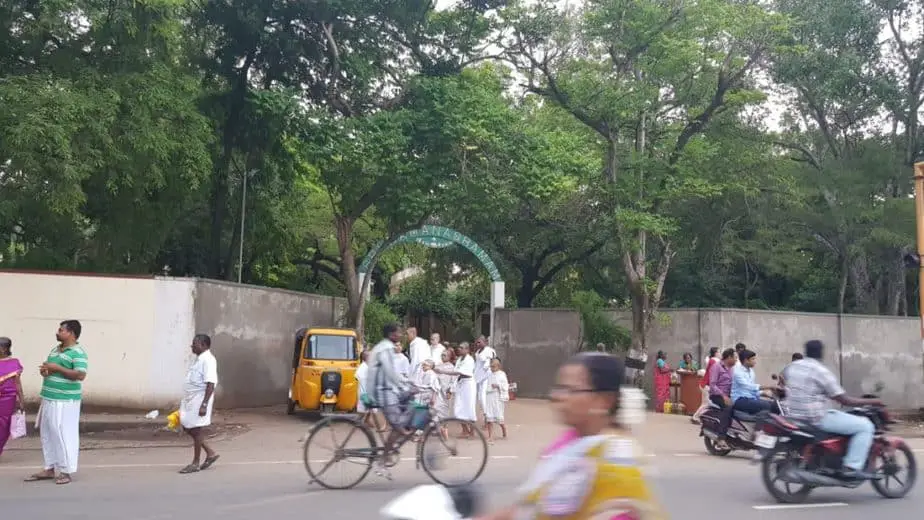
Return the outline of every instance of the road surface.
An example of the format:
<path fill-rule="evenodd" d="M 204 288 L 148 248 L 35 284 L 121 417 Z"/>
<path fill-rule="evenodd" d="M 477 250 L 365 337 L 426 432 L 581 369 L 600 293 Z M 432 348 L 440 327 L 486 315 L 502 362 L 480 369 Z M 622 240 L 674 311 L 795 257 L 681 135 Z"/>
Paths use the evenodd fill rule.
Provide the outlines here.
<path fill-rule="evenodd" d="M 5 518 L 31 519 L 36 518 L 114 520 L 158 520 L 181 519 L 251 520 L 255 517 L 278 520 L 378 518 L 377 510 L 389 500 L 413 486 L 429 482 L 424 474 L 416 470 L 412 461 L 404 461 L 396 467 L 391 482 L 371 474 L 364 483 L 349 491 L 327 491 L 309 483 L 301 461 L 300 441 L 306 426 L 291 418 L 276 418 L 240 436 L 215 444 L 223 457 L 212 469 L 192 475 L 177 475 L 177 471 L 189 461 L 190 449 L 183 447 L 96 449 L 82 452 L 80 471 L 72 485 L 56 486 L 52 483 L 23 483 L 22 479 L 36 469 L 42 456 L 35 449 L 10 449 L 0 461 L 0 498 Z M 867 485 L 854 490 L 818 490 L 803 507 L 783 507 L 770 500 L 759 480 L 758 469 L 742 456 L 722 459 L 705 456 L 694 428 L 684 421 L 659 419 L 647 425 L 641 436 L 649 451 L 659 493 L 672 518 L 686 520 L 714 519 L 718 507 L 722 518 L 752 519 L 821 520 L 835 515 L 841 520 L 866 520 L 871 514 L 881 518 L 913 518 L 924 509 L 924 491 L 917 489 L 903 500 L 883 500 Z M 542 414 L 522 412 L 519 423 L 511 425 L 511 440 L 493 445 L 488 466 L 480 482 L 492 507 L 505 504 L 530 470 L 537 451 L 556 433 Z M 924 441 L 911 441 L 919 456 L 924 456 Z"/>

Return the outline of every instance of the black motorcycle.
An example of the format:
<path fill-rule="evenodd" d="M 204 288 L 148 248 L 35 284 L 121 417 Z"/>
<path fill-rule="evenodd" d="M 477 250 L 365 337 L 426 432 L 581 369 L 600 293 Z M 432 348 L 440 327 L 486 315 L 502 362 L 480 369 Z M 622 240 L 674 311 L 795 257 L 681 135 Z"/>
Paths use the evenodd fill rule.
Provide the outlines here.
<path fill-rule="evenodd" d="M 726 456 L 733 451 L 750 451 L 758 449 L 754 441 L 757 423 L 765 413 L 755 415 L 737 411 L 733 412 L 729 427 L 726 432 L 723 440 L 721 436 L 721 423 L 725 409 L 710 402 L 709 409 L 702 414 L 700 436 L 703 437 L 705 447 L 708 453 L 715 456 Z M 785 397 L 785 390 L 781 386 L 774 389 L 772 400 L 778 409 L 784 411 L 780 401 Z M 777 374 L 773 374 L 772 379 L 778 380 Z"/>

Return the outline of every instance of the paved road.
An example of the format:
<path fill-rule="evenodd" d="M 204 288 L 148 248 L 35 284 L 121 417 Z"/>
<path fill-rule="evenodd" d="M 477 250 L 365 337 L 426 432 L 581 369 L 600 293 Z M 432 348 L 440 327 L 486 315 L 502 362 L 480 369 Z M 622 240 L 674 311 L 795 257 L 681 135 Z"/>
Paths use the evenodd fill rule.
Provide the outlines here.
<path fill-rule="evenodd" d="M 188 461 L 189 450 L 177 448 L 100 449 L 84 452 L 79 479 L 69 486 L 21 482 L 41 458 L 36 450 L 12 450 L 4 454 L 0 469 L 0 500 L 7 518 L 41 518 L 52 514 L 57 520 L 93 518 L 97 520 L 146 520 L 191 519 L 251 520 L 255 515 L 276 520 L 315 518 L 360 520 L 378 518 L 377 510 L 392 497 L 428 479 L 407 460 L 396 468 L 392 482 L 372 475 L 356 489 L 342 492 L 327 491 L 308 484 L 300 459 L 299 438 L 304 427 L 276 422 L 217 445 L 224 457 L 213 469 L 184 477 L 175 472 Z M 721 506 L 724 518 L 806 520 L 822 520 L 834 514 L 842 520 L 864 520 L 871 514 L 884 518 L 918 517 L 924 506 L 924 491 L 916 490 L 904 500 L 891 501 L 879 498 L 868 485 L 855 490 L 820 490 L 806 506 L 789 509 L 773 503 L 761 486 L 756 468 L 743 458 L 716 459 L 705 456 L 693 429 L 681 421 L 651 423 L 641 436 L 652 453 L 650 460 L 657 472 L 655 479 L 664 503 L 674 519 L 693 520 L 716 518 L 709 511 Z M 517 442 L 498 443 L 492 448 L 490 464 L 480 482 L 492 506 L 503 505 L 530 470 L 535 453 L 554 433 L 554 429 L 526 424 L 511 428 Z M 924 456 L 924 441 L 913 444 L 920 456 Z"/>

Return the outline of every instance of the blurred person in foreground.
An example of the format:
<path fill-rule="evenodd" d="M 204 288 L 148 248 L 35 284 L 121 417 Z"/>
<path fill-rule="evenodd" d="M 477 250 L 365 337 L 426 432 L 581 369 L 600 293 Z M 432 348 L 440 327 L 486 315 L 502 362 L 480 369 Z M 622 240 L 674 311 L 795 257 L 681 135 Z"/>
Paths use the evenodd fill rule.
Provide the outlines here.
<path fill-rule="evenodd" d="M 560 368 L 550 396 L 562 423 L 568 427 L 567 431 L 548 447 L 539 463 L 524 485 L 519 489 L 516 504 L 495 513 L 480 517 L 476 520 L 545 520 L 554 518 L 564 520 L 659 520 L 667 518 L 657 501 L 643 471 L 644 454 L 628 429 L 644 419 L 645 397 L 637 388 L 621 388 L 625 370 L 622 361 L 611 355 L 600 353 L 582 353 L 570 359 Z"/>

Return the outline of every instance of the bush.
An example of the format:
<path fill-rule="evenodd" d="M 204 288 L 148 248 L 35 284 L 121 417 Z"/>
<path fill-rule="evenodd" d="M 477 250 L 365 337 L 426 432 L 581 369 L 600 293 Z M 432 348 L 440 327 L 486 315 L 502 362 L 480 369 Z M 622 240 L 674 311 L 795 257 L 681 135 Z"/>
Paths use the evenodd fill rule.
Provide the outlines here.
<path fill-rule="evenodd" d="M 631 334 L 629 330 L 616 324 L 606 313 L 607 305 L 605 300 L 594 291 L 581 291 L 574 294 L 571 305 L 580 313 L 583 330 L 583 344 L 585 349 L 593 349 L 598 343 L 603 343 L 609 351 L 615 350 L 626 351 L 631 341 Z"/>

